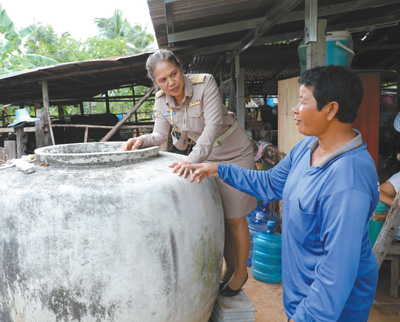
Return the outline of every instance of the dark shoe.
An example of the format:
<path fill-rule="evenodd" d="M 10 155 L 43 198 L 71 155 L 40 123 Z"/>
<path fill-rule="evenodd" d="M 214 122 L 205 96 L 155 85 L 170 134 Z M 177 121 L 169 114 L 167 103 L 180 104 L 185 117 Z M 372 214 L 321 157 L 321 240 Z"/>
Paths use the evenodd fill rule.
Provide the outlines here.
<path fill-rule="evenodd" d="M 220 294 L 225 297 L 229 297 L 236 296 L 241 290 L 246 282 L 248 278 L 248 274 L 242 285 L 239 289 L 235 290 L 232 290 L 229 286 L 227 282 L 224 287 L 220 290 Z"/>

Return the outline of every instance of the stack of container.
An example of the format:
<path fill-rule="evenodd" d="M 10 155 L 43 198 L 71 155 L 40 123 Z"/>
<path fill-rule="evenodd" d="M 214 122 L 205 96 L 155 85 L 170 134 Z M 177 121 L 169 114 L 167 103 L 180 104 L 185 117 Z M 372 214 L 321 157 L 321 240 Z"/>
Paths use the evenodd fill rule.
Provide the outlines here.
<path fill-rule="evenodd" d="M 253 276 L 258 280 L 269 283 L 276 283 L 282 280 L 281 248 L 281 234 L 275 232 L 275 221 L 268 221 L 268 230 L 259 232 L 254 237 L 254 247 L 251 271 Z"/>

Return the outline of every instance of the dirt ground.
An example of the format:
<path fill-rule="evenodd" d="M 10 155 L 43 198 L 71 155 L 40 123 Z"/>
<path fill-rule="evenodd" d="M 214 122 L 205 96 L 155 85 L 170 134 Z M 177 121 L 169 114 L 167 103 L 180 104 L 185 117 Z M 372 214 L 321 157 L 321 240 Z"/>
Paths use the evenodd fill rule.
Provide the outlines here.
<path fill-rule="evenodd" d="M 286 322 L 287 318 L 284 312 L 282 301 L 282 283 L 270 284 L 261 282 L 253 278 L 250 268 L 248 268 L 249 278 L 243 289 L 246 294 L 250 299 L 256 308 L 256 322 Z M 394 299 L 389 296 L 390 270 L 390 264 L 388 261 L 384 261 L 380 270 L 379 277 L 378 286 L 374 304 L 373 305 L 368 322 L 400 322 L 400 298 Z"/>

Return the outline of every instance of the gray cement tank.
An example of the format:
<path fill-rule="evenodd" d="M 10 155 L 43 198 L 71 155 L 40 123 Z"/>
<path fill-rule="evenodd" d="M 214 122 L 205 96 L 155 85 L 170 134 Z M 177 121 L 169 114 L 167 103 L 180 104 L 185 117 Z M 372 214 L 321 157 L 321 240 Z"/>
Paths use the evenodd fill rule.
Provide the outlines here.
<path fill-rule="evenodd" d="M 183 157 L 175 154 L 159 152 L 157 147 L 127 152 L 120 151 L 122 142 L 71 144 L 37 149 L 36 173 L 26 174 L 13 168 L 0 170 L 0 321 L 53 322 L 79 321 L 150 322 L 205 322 L 209 319 L 217 293 L 222 263 L 224 234 L 222 206 L 214 180 L 208 179 L 198 186 L 172 173 L 168 164 Z M 50 165 L 40 166 L 41 161 Z"/>

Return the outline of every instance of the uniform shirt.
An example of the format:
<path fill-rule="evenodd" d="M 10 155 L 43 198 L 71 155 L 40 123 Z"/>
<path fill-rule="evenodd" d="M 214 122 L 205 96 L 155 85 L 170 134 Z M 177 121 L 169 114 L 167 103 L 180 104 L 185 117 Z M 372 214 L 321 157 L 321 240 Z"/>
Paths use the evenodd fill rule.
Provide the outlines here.
<path fill-rule="evenodd" d="M 246 170 L 230 165 L 218 165 L 218 176 L 227 183 L 242 191 L 253 195 L 263 200 L 276 200 L 283 199 L 282 232 L 282 279 L 284 308 L 287 316 L 296 322 L 309 321 L 367 321 L 369 313 L 375 294 L 378 273 L 377 262 L 372 252 L 368 234 L 369 221 L 378 202 L 378 180 L 374 163 L 358 133 L 356 137 L 317 166 L 311 166 L 311 154 L 318 145 L 318 138 L 306 138 L 296 145 L 280 163 L 268 172 Z"/>
<path fill-rule="evenodd" d="M 196 163 L 205 161 L 211 153 L 215 140 L 230 128 L 229 127 L 235 122 L 235 114 L 227 110 L 221 99 L 217 85 L 213 76 L 208 74 L 192 74 L 184 76 L 185 87 L 184 85 L 185 95 L 184 99 L 179 106 L 173 97 L 164 93 L 161 91 L 157 92 L 154 110 L 155 125 L 152 134 L 142 136 L 143 140 L 143 147 L 160 145 L 168 139 L 168 133 L 172 122 L 176 129 L 180 132 L 187 130 L 189 138 L 196 142 L 196 144 L 186 160 L 192 163 Z M 171 118 L 171 109 L 172 111 L 172 121 Z"/>

